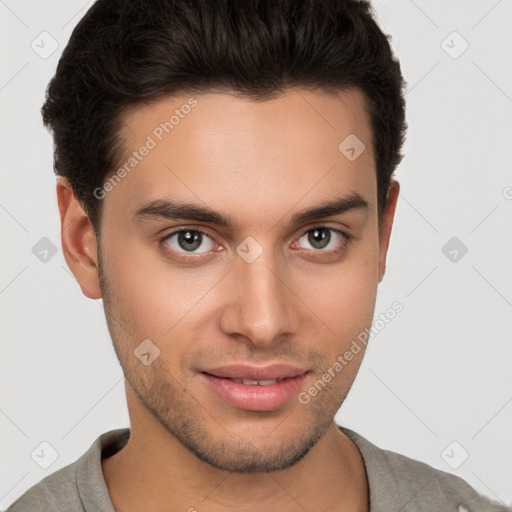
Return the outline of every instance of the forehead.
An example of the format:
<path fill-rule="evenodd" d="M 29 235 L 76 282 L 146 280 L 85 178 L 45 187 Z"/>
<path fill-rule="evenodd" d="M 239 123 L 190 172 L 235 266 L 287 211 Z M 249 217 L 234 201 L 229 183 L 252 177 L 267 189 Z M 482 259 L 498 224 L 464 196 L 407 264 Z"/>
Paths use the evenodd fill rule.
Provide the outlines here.
<path fill-rule="evenodd" d="M 257 100 L 243 96 L 217 92 L 194 94 L 183 93 L 132 106 L 121 117 L 121 139 L 129 146 L 135 146 L 142 135 L 151 135 L 157 143 L 165 141 L 171 133 L 175 138 L 181 135 L 188 137 L 193 131 L 197 139 L 202 136 L 202 142 L 215 139 L 216 134 L 220 139 L 226 134 L 233 140 L 235 150 L 236 142 L 247 141 L 249 137 L 273 139 L 276 135 L 282 143 L 287 139 L 295 146 L 298 137 L 314 141 L 315 137 L 325 138 L 328 132 L 337 136 L 347 135 L 351 129 L 364 141 L 370 143 L 371 133 L 367 98 L 359 88 L 352 88 L 333 92 L 317 91 L 313 92 L 298 88 L 291 88 L 270 99 Z"/>
<path fill-rule="evenodd" d="M 125 150 L 117 169 L 124 169 L 123 176 L 107 194 L 105 210 L 115 206 L 127 215 L 134 212 L 141 203 L 156 199 L 169 198 L 206 205 L 236 218 L 254 218 L 254 207 L 258 208 L 258 221 L 265 226 L 264 212 L 274 218 L 297 205 L 298 210 L 311 204 L 356 192 L 372 204 L 376 199 L 376 180 L 370 120 L 365 94 L 356 89 L 328 93 L 292 89 L 271 99 L 259 101 L 223 93 L 179 94 L 130 109 L 123 116 L 120 137 Z"/>

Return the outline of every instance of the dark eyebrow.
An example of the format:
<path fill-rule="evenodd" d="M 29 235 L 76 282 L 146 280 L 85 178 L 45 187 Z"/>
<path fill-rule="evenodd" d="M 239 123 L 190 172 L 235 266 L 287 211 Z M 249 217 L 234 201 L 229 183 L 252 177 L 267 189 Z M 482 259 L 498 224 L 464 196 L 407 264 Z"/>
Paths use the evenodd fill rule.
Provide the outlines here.
<path fill-rule="evenodd" d="M 156 199 L 143 204 L 136 210 L 133 216 L 134 220 L 139 221 L 150 219 L 182 220 L 202 222 L 214 224 L 230 229 L 240 229 L 239 224 L 231 217 L 215 211 L 207 207 L 194 204 L 160 199 Z M 309 222 L 321 218 L 341 214 L 354 209 L 368 209 L 369 203 L 357 193 L 351 193 L 350 195 L 331 201 L 324 202 L 319 205 L 301 211 L 294 214 L 290 222 L 292 226 Z"/>
<path fill-rule="evenodd" d="M 292 225 L 296 225 L 310 222 L 320 218 L 341 214 L 356 209 L 368 210 L 370 204 L 361 196 L 357 193 L 354 192 L 347 196 L 331 201 L 327 201 L 317 206 L 303 210 L 297 213 L 292 217 L 291 222 Z"/>

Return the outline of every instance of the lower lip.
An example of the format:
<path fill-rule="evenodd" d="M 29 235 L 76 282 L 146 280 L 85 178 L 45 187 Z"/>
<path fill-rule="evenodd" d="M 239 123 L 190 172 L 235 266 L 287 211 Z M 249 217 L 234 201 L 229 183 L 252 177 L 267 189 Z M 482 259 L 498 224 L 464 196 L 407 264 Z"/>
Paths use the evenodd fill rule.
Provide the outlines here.
<path fill-rule="evenodd" d="M 200 373 L 202 377 L 213 390 L 230 405 L 243 409 L 253 411 L 271 411 L 283 405 L 298 393 L 305 379 L 306 374 L 286 379 L 276 384 L 264 385 L 247 385 L 236 383 L 229 379 L 217 377 L 204 373 Z"/>

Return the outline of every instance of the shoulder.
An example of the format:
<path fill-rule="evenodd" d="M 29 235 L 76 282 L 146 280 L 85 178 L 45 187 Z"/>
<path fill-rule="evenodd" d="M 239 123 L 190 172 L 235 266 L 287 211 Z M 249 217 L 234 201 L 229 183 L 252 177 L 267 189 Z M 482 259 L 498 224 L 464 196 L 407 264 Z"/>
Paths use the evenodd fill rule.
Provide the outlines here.
<path fill-rule="evenodd" d="M 82 510 L 82 508 L 77 486 L 77 480 L 76 475 L 77 471 L 78 461 L 66 466 L 46 477 L 29 489 L 8 508 L 6 512 L 27 512 L 46 511 L 51 510 L 57 512 L 66 510 L 67 511 Z"/>
<path fill-rule="evenodd" d="M 71 512 L 89 510 L 103 510 L 114 512 L 103 475 L 101 463 L 102 455 L 106 457 L 121 449 L 126 443 L 130 434 L 130 429 L 118 429 L 101 434 L 79 459 L 51 474 L 29 489 L 8 508 L 6 512 L 48 512 Z"/>
<path fill-rule="evenodd" d="M 429 512 L 433 510 L 443 510 L 457 512 L 512 512 L 512 508 L 480 494 L 459 476 L 437 469 L 425 463 L 395 452 L 378 447 L 359 434 L 349 429 L 339 428 L 357 445 L 363 457 L 366 467 L 370 488 L 370 499 L 378 502 L 385 503 L 386 507 L 375 506 L 375 510 L 398 507 L 408 511 L 421 512 Z"/>
<path fill-rule="evenodd" d="M 432 500 L 436 500 L 444 505 L 453 507 L 451 510 L 465 512 L 511 512 L 511 509 L 480 494 L 463 479 L 456 475 L 440 470 L 420 461 L 412 459 L 401 454 L 387 450 L 382 450 L 383 455 L 396 479 L 398 488 L 404 497 L 414 499 L 419 502 L 424 502 L 425 508 L 432 504 Z"/>

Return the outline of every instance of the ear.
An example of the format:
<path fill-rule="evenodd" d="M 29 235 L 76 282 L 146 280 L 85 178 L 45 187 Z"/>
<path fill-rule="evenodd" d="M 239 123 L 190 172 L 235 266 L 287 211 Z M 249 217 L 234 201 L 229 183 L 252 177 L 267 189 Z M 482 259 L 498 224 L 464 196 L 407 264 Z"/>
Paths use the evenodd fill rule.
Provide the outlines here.
<path fill-rule="evenodd" d="M 383 279 L 386 269 L 386 261 L 390 238 L 394 217 L 397 202 L 399 195 L 400 186 L 399 182 L 395 180 L 391 180 L 388 190 L 386 207 L 383 215 L 382 222 L 379 234 L 379 283 Z"/>
<path fill-rule="evenodd" d="M 99 281 L 98 266 L 97 243 L 93 227 L 88 217 L 77 198 L 67 178 L 57 176 L 57 197 L 61 223 L 61 241 L 64 256 L 68 265 L 78 282 L 83 292 L 88 298 L 97 299 L 102 297 L 101 289 Z"/>

